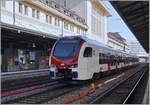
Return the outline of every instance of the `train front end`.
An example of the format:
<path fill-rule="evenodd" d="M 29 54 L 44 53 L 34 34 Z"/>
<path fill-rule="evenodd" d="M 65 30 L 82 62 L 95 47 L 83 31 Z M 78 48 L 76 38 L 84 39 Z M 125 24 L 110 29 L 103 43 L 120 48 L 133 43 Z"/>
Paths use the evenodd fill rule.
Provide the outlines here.
<path fill-rule="evenodd" d="M 78 59 L 81 47 L 84 41 L 80 38 L 78 37 L 65 37 L 61 38 L 57 41 L 52 49 L 50 57 L 50 75 L 51 79 L 58 79 L 60 78 L 64 80 L 77 80 L 78 78 L 78 71 L 79 73 L 78 66 Z"/>

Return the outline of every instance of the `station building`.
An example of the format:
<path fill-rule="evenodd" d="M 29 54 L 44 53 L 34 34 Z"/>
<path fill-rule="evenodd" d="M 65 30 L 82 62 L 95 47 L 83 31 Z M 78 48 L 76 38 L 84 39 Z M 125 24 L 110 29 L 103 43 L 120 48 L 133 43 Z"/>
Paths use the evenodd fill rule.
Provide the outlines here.
<path fill-rule="evenodd" d="M 128 44 L 126 40 L 127 39 L 125 39 L 117 32 L 108 32 L 108 45 L 113 48 L 117 50 L 122 50 L 120 51 L 128 52 L 129 54 L 130 50 L 130 49 Z"/>
<path fill-rule="evenodd" d="M 1 23 L 2 29 L 1 34 L 2 32 L 1 40 L 2 44 L 1 55 L 2 61 L 1 68 L 2 72 L 11 72 L 15 71 L 44 69 L 50 68 L 48 66 L 48 62 L 50 51 L 55 41 L 60 37 L 74 35 L 86 35 L 90 38 L 103 43 L 107 44 L 107 17 L 112 15 L 105 6 L 100 0 L 26 0 L 20 1 L 15 0 L 9 1 L 1 0 Z"/>
<path fill-rule="evenodd" d="M 1 39 L 2 44 L 1 55 L 2 61 L 1 68 L 2 72 L 10 72 L 22 70 L 46 69 L 48 68 L 48 61 L 51 48 L 56 40 L 60 37 L 64 36 L 65 35 L 74 35 L 85 34 L 88 28 L 86 24 L 85 19 L 76 14 L 75 12 L 68 9 L 60 5 L 55 2 L 51 1 L 48 2 L 44 0 L 29 0 L 19 1 L 15 0 L 9 1 L 1 0 L 1 29 L 2 27 L 1 34 L 2 32 Z"/>
<path fill-rule="evenodd" d="M 62 5 L 70 10 L 71 10 L 75 11 L 78 15 L 84 18 L 86 23 L 87 23 L 88 27 L 87 36 L 88 37 L 94 40 L 98 41 L 102 43 L 107 44 L 108 39 L 107 34 L 107 17 L 111 16 L 111 13 L 110 12 L 101 0 L 55 0 L 55 2 L 60 3 L 58 4 Z"/>

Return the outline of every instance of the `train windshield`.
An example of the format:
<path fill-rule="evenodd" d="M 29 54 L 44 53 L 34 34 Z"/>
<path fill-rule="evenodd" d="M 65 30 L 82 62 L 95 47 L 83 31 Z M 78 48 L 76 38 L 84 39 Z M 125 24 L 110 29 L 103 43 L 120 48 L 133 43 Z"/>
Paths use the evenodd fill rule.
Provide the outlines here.
<path fill-rule="evenodd" d="M 65 40 L 59 40 L 56 45 L 54 49 L 54 51 L 53 55 L 57 58 L 66 59 L 75 57 L 77 54 L 80 43 L 80 40 L 67 39 Z"/>

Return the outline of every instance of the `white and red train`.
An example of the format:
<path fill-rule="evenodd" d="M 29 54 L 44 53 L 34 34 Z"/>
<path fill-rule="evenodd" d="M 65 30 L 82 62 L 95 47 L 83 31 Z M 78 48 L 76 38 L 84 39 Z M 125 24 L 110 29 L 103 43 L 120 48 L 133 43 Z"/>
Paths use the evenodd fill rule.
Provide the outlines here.
<path fill-rule="evenodd" d="M 138 63 L 138 59 L 137 57 L 126 53 L 121 51 L 115 50 L 103 44 L 90 39 L 84 36 L 70 36 L 61 38 L 58 41 L 57 40 L 51 51 L 49 63 L 50 65 L 50 75 L 51 79 L 56 79 L 60 77 L 62 78 L 63 76 L 64 80 L 69 80 L 73 81 L 82 80 L 82 81 L 87 80 L 96 79 L 103 75 L 104 74 L 110 73 L 114 71 L 120 70 L 121 68 L 128 67 L 134 65 Z"/>

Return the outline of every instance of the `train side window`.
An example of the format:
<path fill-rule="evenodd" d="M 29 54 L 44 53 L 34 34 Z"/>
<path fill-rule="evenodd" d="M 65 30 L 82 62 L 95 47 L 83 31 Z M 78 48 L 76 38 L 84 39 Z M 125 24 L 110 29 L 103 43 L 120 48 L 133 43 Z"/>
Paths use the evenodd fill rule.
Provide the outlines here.
<path fill-rule="evenodd" d="M 105 63 L 108 64 L 108 55 L 106 53 L 105 59 Z"/>
<path fill-rule="evenodd" d="M 103 61 L 105 65 L 106 63 L 106 54 L 103 54 L 103 58 L 104 56 Z"/>
<path fill-rule="evenodd" d="M 86 47 L 83 55 L 85 57 L 92 57 L 92 48 L 90 47 Z"/>
<path fill-rule="evenodd" d="M 106 62 L 106 54 L 101 54 L 101 64 L 105 64 Z"/>
<path fill-rule="evenodd" d="M 101 64 L 101 53 L 99 53 L 99 64 Z"/>
<path fill-rule="evenodd" d="M 104 64 L 104 54 L 101 54 L 101 64 Z"/>
<path fill-rule="evenodd" d="M 110 57 L 111 56 L 107 55 L 107 64 L 110 63 Z"/>
<path fill-rule="evenodd" d="M 100 53 L 99 54 L 99 64 L 104 64 L 104 54 Z"/>
<path fill-rule="evenodd" d="M 114 56 L 112 54 L 112 65 L 113 67 L 114 60 Z"/>
<path fill-rule="evenodd" d="M 111 62 L 108 61 L 110 60 L 109 55 L 107 55 L 107 64 Z"/>
<path fill-rule="evenodd" d="M 116 65 L 117 61 L 117 56 L 114 56 L 114 65 Z"/>
<path fill-rule="evenodd" d="M 114 56 L 112 55 L 111 54 L 110 59 L 111 66 L 113 66 L 114 60 Z"/>
<path fill-rule="evenodd" d="M 111 66 L 112 64 L 112 55 L 110 55 L 109 59 L 110 57 L 109 62 Z"/>

